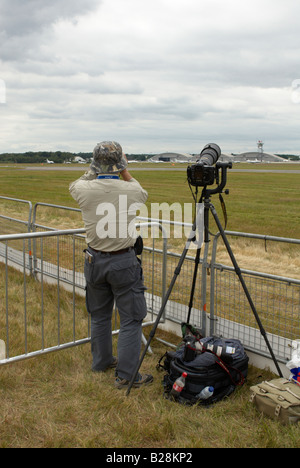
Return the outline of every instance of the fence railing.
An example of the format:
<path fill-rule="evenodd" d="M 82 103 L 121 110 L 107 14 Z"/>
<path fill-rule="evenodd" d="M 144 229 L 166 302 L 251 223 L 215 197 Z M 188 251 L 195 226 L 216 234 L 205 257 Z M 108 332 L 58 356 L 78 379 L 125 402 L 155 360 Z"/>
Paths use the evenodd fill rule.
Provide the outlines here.
<path fill-rule="evenodd" d="M 7 201 L 11 206 L 12 208 L 13 204 L 17 204 L 17 205 L 21 204 L 21 206 L 27 205 L 28 209 L 27 216 L 27 220 L 25 221 L 21 220 L 18 218 L 11 217 L 0 214 L 1 219 L 6 221 L 5 225 L 7 226 L 5 227 L 11 227 L 11 232 L 15 232 L 16 226 L 15 228 L 14 223 L 16 223 L 20 225 L 26 226 L 28 232 L 30 232 L 31 228 L 31 222 L 33 210 L 33 206 L 31 201 L 24 200 L 1 196 L 0 197 L 0 201 Z"/>
<path fill-rule="evenodd" d="M 90 330 L 89 317 L 85 309 L 84 291 L 85 287 L 83 250 L 85 246 L 84 229 L 77 229 L 5 235 L 0 236 L 0 257 L 4 267 L 0 271 L 1 278 L 0 295 L 1 304 L 0 311 L 0 340 L 5 343 L 5 358 L 0 359 L 0 365 L 21 360 L 90 342 Z M 149 319 L 143 323 L 144 327 L 154 323 L 153 316 L 156 312 L 165 293 L 166 283 L 165 260 L 159 263 L 160 272 L 155 263 L 155 252 L 145 252 L 141 256 L 147 290 L 146 297 Z M 154 223 L 141 223 L 139 227 L 155 226 L 160 229 L 163 235 L 162 259 L 166 259 L 167 249 L 167 241 L 162 227 Z M 29 261 L 28 243 L 29 238 L 35 245 L 33 259 Z M 115 311 L 114 335 L 119 333 L 117 311 Z M 154 282 L 153 273 L 156 269 L 157 279 Z"/>
<path fill-rule="evenodd" d="M 242 273 L 265 329 L 268 334 L 268 338 L 275 354 L 282 363 L 290 359 L 291 342 L 300 338 L 300 279 L 245 269 L 241 269 Z M 268 351 L 264 339 L 257 328 L 256 323 L 234 269 L 231 265 L 225 265 L 217 262 L 217 250 L 220 234 L 218 233 L 214 239 L 210 264 L 210 313 L 209 317 L 210 327 L 210 334 L 238 337 L 249 350 L 268 356 Z M 227 231 L 227 237 L 243 238 L 272 243 L 282 243 L 286 245 L 300 246 L 300 240 L 255 234 Z"/>
<path fill-rule="evenodd" d="M 12 341 L 9 336 L 9 323 L 13 321 L 15 301 L 10 298 L 9 291 L 13 289 L 10 283 L 16 281 L 10 267 L 18 268 L 24 280 L 17 280 L 22 284 L 24 309 L 22 322 L 27 331 L 27 337 L 24 341 L 24 355 L 31 353 L 38 353 L 42 350 L 53 350 L 83 342 L 89 339 L 87 334 L 77 337 L 77 330 L 81 330 L 82 312 L 86 322 L 85 304 L 80 302 L 84 293 L 83 258 L 82 251 L 85 247 L 84 229 L 59 231 L 52 227 L 45 226 L 38 220 L 39 206 L 60 212 L 69 211 L 80 212 L 80 210 L 63 206 L 38 203 L 32 208 L 29 202 L 20 199 L 20 203 L 28 203 L 29 213 L 26 229 L 32 233 L 0 236 L 0 259 L 3 263 L 2 274 L 2 299 L 0 309 L 0 339 L 6 341 L 7 355 L 11 355 Z M 205 243 L 196 286 L 190 322 L 199 327 L 204 335 L 218 335 L 239 338 L 246 348 L 255 353 L 264 356 L 268 355 L 265 342 L 261 335 L 232 266 L 219 262 L 217 250 L 219 234 L 214 237 L 211 250 Z M 290 343 L 300 337 L 300 280 L 288 277 L 240 268 L 246 282 L 277 359 L 283 363 L 290 359 Z M 147 289 L 146 296 L 151 322 L 159 310 L 161 303 L 180 257 L 180 253 L 167 251 L 167 241 L 164 230 L 164 221 L 152 220 L 152 226 L 159 228 L 162 234 L 163 243 L 160 249 L 153 238 L 153 244 L 145 246 L 142 259 Z M 165 310 L 164 320 L 179 325 L 186 320 L 189 307 L 191 287 L 195 264 L 195 255 L 190 251 L 186 258 Z M 298 249 L 300 240 L 227 231 L 226 235 L 291 245 Z M 31 281 L 31 275 L 40 287 L 40 317 L 31 316 L 32 314 L 27 287 Z M 30 319 L 40 327 L 39 339 L 41 343 L 39 351 L 28 349 L 28 331 L 32 326 Z M 46 283 L 52 284 L 56 291 L 56 313 L 51 315 L 45 312 L 47 299 Z M 48 345 L 45 332 L 49 322 L 50 315 L 53 323 L 57 324 L 55 334 L 57 343 Z M 148 227 L 150 222 L 141 217 L 139 226 Z M 117 312 L 115 318 L 115 333 L 118 329 Z M 72 306 L 67 319 L 64 310 L 68 309 Z M 71 336 L 70 340 L 63 339 L 64 333 Z M 72 295 L 66 298 L 62 290 Z M 5 220 L 16 219 L 5 216 Z M 69 325 L 72 330 L 65 331 Z M 43 229 L 43 234 L 36 231 Z"/>

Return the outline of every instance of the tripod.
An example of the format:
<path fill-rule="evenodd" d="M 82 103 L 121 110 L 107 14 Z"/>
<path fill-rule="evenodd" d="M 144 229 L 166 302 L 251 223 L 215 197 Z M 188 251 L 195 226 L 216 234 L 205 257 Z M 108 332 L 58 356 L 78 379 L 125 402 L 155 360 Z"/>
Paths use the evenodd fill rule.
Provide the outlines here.
<path fill-rule="evenodd" d="M 208 190 L 205 186 L 200 197 L 204 200 L 204 242 L 209 243 L 209 212 L 211 212 L 218 228 L 237 275 L 242 286 L 259 328 L 280 377 L 283 377 L 282 373 L 269 341 L 265 330 L 260 319 L 239 267 L 232 250 L 215 208 L 211 201 L 211 195 L 217 193 L 221 193 L 226 184 L 226 178 L 227 164 L 218 163 L 222 170 L 222 180 L 220 185 L 215 189 Z M 154 336 L 174 286 L 179 275 L 183 264 L 191 244 L 195 239 L 195 235 L 197 227 L 197 218 L 196 216 L 192 229 L 180 258 L 169 287 L 163 300 L 155 322 L 149 336 L 147 343 L 135 372 L 129 384 L 126 395 L 128 396 L 130 392 L 151 342 Z M 200 248 L 197 248 L 193 280 L 190 297 L 189 308 L 187 323 L 189 323 L 190 315 L 192 307 L 193 299 L 200 256 Z"/>

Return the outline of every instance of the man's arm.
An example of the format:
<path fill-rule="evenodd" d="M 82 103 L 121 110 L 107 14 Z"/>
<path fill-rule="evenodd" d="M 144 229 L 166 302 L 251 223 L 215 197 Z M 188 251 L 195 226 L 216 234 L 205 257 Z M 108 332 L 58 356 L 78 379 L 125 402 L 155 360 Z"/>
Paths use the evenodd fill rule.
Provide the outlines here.
<path fill-rule="evenodd" d="M 129 181 L 133 180 L 133 177 L 132 177 L 126 167 L 124 170 L 120 172 L 120 175 L 124 181 Z M 123 157 L 127 162 L 128 163 L 127 157 L 123 151 Z"/>
<path fill-rule="evenodd" d="M 124 170 L 120 172 L 120 175 L 124 181 L 129 181 L 133 179 L 133 178 L 127 169 L 124 169 Z"/>
<path fill-rule="evenodd" d="M 76 201 L 75 194 L 75 189 L 77 182 L 81 181 L 82 180 L 86 181 L 93 180 L 97 178 L 97 175 L 90 167 L 81 177 L 73 182 L 69 185 L 69 190 L 72 196 Z"/>
<path fill-rule="evenodd" d="M 139 182 L 133 177 L 131 175 L 127 169 L 124 169 L 120 174 L 123 180 L 128 182 L 135 186 L 136 192 L 138 198 L 137 199 L 138 203 L 145 203 L 148 197 L 148 195 L 147 191 L 143 189 Z"/>

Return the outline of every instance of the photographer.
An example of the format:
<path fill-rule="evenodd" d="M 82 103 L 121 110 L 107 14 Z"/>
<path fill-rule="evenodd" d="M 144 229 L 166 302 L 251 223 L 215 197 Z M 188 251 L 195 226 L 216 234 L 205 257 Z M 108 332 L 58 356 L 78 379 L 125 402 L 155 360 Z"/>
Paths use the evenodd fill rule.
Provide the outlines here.
<path fill-rule="evenodd" d="M 80 206 L 86 230 L 86 240 L 88 247 L 85 252 L 86 304 L 91 317 L 91 346 L 93 371 L 102 371 L 116 367 L 115 387 L 126 389 L 138 363 L 141 346 L 142 330 L 142 322 L 147 313 L 141 265 L 136 256 L 134 246 L 137 239 L 129 232 L 136 215 L 128 208 L 135 203 L 143 204 L 147 200 L 148 194 L 127 170 L 127 160 L 118 142 L 106 141 L 95 146 L 91 167 L 84 175 L 70 185 L 70 193 Z M 120 330 L 118 340 L 118 353 L 117 358 L 112 355 L 112 316 L 115 301 L 120 317 Z M 152 375 L 138 373 L 133 386 L 138 387 L 153 381 Z"/>

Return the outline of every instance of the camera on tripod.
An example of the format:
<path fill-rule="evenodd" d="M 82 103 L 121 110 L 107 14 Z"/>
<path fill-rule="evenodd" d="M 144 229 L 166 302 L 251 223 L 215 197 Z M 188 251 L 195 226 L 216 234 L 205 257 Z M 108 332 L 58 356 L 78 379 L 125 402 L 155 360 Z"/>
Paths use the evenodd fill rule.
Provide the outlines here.
<path fill-rule="evenodd" d="M 217 144 L 211 143 L 205 146 L 201 152 L 199 160 L 193 165 L 187 167 L 187 178 L 190 186 L 200 187 L 204 187 L 203 191 L 207 195 L 211 195 L 217 193 L 221 193 L 226 184 L 227 178 L 227 169 L 232 167 L 232 162 L 217 162 L 221 154 L 221 149 Z M 207 190 L 206 186 L 215 184 L 216 182 L 217 187 L 213 189 Z M 221 170 L 221 182 L 219 176 L 219 170 Z M 224 192 L 228 194 L 228 191 Z"/>
<path fill-rule="evenodd" d="M 195 186 L 200 186 L 204 187 L 208 185 L 213 185 L 218 177 L 218 167 L 214 166 L 218 160 L 221 154 L 221 149 L 217 144 L 211 143 L 205 146 L 201 152 L 199 160 L 197 160 L 197 163 L 187 168 L 187 175 L 190 185 Z"/>
<path fill-rule="evenodd" d="M 209 210 L 213 216 L 233 265 L 235 271 L 238 276 L 263 337 L 279 374 L 282 378 L 282 373 L 270 344 L 266 333 L 260 320 L 253 302 L 242 275 L 241 270 L 238 265 L 226 236 L 225 230 L 222 225 L 218 217 L 217 211 L 211 202 L 211 196 L 218 193 L 222 206 L 226 221 L 227 217 L 224 203 L 221 195 L 226 185 L 227 179 L 227 169 L 232 167 L 232 162 L 217 162 L 221 154 L 221 148 L 216 144 L 212 143 L 205 146 L 201 152 L 199 160 L 194 165 L 187 167 L 187 176 L 191 191 L 191 186 L 204 187 L 200 198 L 200 204 L 203 199 L 204 211 L 204 230 L 205 236 L 203 241 L 207 244 L 209 241 L 209 230 L 208 226 L 209 218 Z M 142 356 L 129 384 L 126 395 L 128 396 L 138 374 L 140 367 L 164 312 L 173 288 L 178 277 L 190 246 L 192 242 L 195 242 L 195 236 L 198 220 L 196 215 L 191 232 L 186 243 L 178 264 L 174 271 L 174 275 L 171 282 L 168 290 L 163 298 L 162 303 L 152 330 L 151 331 Z M 195 259 L 195 267 L 190 297 L 188 316 L 186 322 L 189 323 L 193 304 L 193 299 L 196 282 L 198 266 L 200 262 L 200 248 L 197 248 L 197 253 Z M 194 351 L 191 346 L 187 343 L 187 347 L 186 352 L 192 352 L 188 359 L 194 358 Z M 195 191 L 194 199 L 197 205 L 198 187 Z M 213 185 L 216 181 L 217 187 L 207 189 L 206 185 Z M 218 174 L 221 173 L 221 181 Z M 228 189 L 224 193 L 229 194 Z M 199 209 L 197 213 L 202 213 Z"/>

